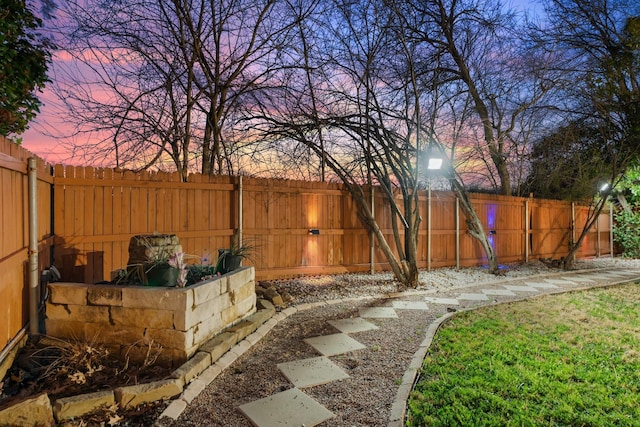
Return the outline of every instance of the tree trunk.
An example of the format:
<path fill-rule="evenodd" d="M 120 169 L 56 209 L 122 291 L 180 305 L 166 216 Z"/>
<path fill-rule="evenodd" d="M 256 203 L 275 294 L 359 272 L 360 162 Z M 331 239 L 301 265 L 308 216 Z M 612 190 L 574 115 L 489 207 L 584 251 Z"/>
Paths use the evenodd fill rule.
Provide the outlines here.
<path fill-rule="evenodd" d="M 202 173 L 212 175 L 216 172 L 216 166 L 219 166 L 219 170 L 221 170 L 221 154 L 220 150 L 221 144 L 221 132 L 216 111 L 215 106 L 212 102 L 209 113 L 208 111 L 203 141 Z"/>
<path fill-rule="evenodd" d="M 494 166 L 500 179 L 500 191 L 502 195 L 511 196 L 512 194 L 510 175 L 507 165 L 507 162 L 502 148 L 495 147 L 497 144 L 494 140 L 487 143 Z M 492 136 L 493 132 L 489 135 Z"/>
<path fill-rule="evenodd" d="M 460 205 L 466 218 L 467 225 L 469 233 L 480 243 L 487 257 L 490 274 L 497 274 L 499 268 L 498 261 L 496 254 L 488 239 L 483 227 L 482 223 L 475 211 L 466 191 L 454 176 L 448 179 L 460 201 Z"/>
<path fill-rule="evenodd" d="M 360 187 L 352 184 L 346 184 L 347 188 L 356 203 L 358 210 L 358 216 L 368 230 L 374 234 L 381 250 L 384 254 L 395 277 L 399 284 L 399 290 L 403 290 L 409 288 L 417 288 L 419 281 L 419 271 L 417 267 L 417 246 L 415 243 L 407 245 L 410 253 L 405 256 L 409 259 L 398 260 L 373 216 L 365 194 Z M 417 239 L 417 233 L 410 233 L 411 228 L 404 230 L 411 235 L 405 234 L 405 239 Z"/>
<path fill-rule="evenodd" d="M 584 229 L 576 240 L 571 246 L 567 255 L 562 261 L 561 265 L 564 270 L 571 270 L 574 266 L 577 253 L 580 248 L 582 243 L 591 229 L 597 222 L 600 215 L 606 203 L 610 190 L 603 194 L 601 200 L 597 201 L 591 215 L 587 216 Z"/>

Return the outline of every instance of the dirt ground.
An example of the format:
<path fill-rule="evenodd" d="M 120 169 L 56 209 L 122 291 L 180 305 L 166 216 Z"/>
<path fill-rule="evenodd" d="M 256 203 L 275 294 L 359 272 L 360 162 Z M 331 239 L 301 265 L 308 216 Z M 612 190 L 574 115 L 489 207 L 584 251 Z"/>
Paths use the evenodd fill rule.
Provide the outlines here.
<path fill-rule="evenodd" d="M 28 340 L 26 345 L 20 351 L 11 367 L 0 384 L 0 408 L 9 406 L 19 400 L 45 392 L 53 399 L 77 395 L 134 384 L 143 383 L 168 376 L 172 370 L 155 364 L 155 356 L 152 352 L 145 363 L 135 365 L 117 358 L 106 349 L 94 343 L 64 341 L 47 337 L 35 337 Z M 158 405 L 149 405 L 149 408 L 140 408 L 130 413 L 132 417 L 141 412 L 145 412 Z M 101 414 L 99 423 L 105 420 L 105 414 Z M 114 412 L 114 407 L 104 413 Z"/>

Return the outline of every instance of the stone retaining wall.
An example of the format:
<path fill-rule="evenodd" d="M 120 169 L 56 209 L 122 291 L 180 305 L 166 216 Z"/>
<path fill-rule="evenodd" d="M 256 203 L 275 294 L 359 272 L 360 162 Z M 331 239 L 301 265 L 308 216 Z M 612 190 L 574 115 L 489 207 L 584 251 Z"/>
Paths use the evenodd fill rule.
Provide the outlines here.
<path fill-rule="evenodd" d="M 115 404 L 122 408 L 128 408 L 143 403 L 172 398 L 183 392 L 183 399 L 189 399 L 189 391 L 183 388 L 193 382 L 200 382 L 195 388 L 199 390 L 208 384 L 238 357 L 263 337 L 279 322 L 271 317 L 276 313 L 275 307 L 268 301 L 258 300 L 258 310 L 230 328 L 210 339 L 185 363 L 173 371 L 169 378 L 145 383 L 119 387 L 112 390 L 104 390 L 81 395 L 52 399 L 45 393 L 20 401 L 0 410 L 0 426 L 30 427 L 36 425 L 55 425 L 54 419 L 62 425 L 67 420 L 83 416 Z M 280 321 L 297 310 L 288 309 L 278 314 Z"/>
<path fill-rule="evenodd" d="M 256 311 L 255 274 L 253 267 L 245 267 L 219 277 L 185 288 L 174 288 L 84 284 L 74 283 L 53 283 L 49 285 L 50 295 L 47 302 L 45 326 L 47 335 L 57 338 L 99 343 L 112 349 L 121 357 L 137 362 L 144 360 L 150 349 L 152 353 L 159 351 L 157 363 L 174 367 L 180 365 L 196 352 L 200 346 L 217 333 L 241 320 Z"/>

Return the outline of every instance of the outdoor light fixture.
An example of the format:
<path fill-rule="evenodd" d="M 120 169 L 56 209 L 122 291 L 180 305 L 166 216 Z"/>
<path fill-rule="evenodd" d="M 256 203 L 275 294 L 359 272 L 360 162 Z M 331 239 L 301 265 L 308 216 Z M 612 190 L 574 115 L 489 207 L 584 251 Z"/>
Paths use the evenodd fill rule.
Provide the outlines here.
<path fill-rule="evenodd" d="M 438 146 L 434 147 L 434 143 L 431 141 L 429 144 L 427 154 L 427 170 L 441 170 L 443 163 L 443 159 L 441 154 L 437 152 Z"/>
<path fill-rule="evenodd" d="M 318 235 L 320 234 L 320 230 L 318 229 L 309 229 L 309 234 L 314 235 Z"/>
<path fill-rule="evenodd" d="M 441 169 L 443 161 L 443 159 L 441 158 L 436 158 L 430 157 L 428 160 L 427 170 L 437 170 Z"/>

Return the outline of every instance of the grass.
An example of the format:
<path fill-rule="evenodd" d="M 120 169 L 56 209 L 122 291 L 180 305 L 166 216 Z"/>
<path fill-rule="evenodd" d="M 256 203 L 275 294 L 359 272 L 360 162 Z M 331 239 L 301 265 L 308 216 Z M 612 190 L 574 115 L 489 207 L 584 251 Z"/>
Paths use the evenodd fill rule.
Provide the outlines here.
<path fill-rule="evenodd" d="M 408 405 L 407 426 L 640 426 L 640 283 L 623 286 L 538 298 L 527 301 L 500 305 L 460 314 L 443 326 L 436 336 Z"/>

